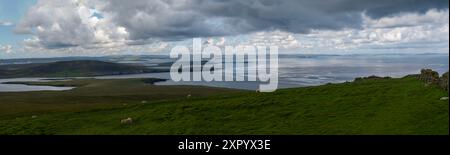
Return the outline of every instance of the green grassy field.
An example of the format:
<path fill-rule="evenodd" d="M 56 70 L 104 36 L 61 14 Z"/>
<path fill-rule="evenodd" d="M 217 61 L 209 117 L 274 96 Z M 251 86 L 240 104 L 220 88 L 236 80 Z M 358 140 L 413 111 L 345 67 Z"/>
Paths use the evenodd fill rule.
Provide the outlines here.
<path fill-rule="evenodd" d="M 279 90 L 273 93 L 265 93 L 247 92 L 234 90 L 186 86 L 154 86 L 147 84 L 140 79 L 128 80 L 79 80 L 68 82 L 50 83 L 54 85 L 75 85 L 80 87 L 71 91 L 57 92 L 0 93 L 0 134 L 5 135 L 25 134 L 72 135 L 89 135 L 93 134 L 110 135 L 192 135 L 239 134 L 252 135 L 271 134 L 294 135 L 427 135 L 449 135 L 449 101 L 440 101 L 441 97 L 448 96 L 446 92 L 434 86 L 427 86 L 413 77 L 399 79 L 364 80 L 351 83 L 334 84 L 312 87 Z M 130 125 L 120 124 L 121 120 L 128 117 L 133 118 L 134 123 Z M 188 93 L 193 97 L 187 98 Z"/>

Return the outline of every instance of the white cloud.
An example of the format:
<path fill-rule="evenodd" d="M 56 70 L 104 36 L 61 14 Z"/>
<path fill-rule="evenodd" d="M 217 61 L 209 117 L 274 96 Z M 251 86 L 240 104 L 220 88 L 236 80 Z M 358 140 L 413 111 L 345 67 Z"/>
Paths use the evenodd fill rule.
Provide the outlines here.
<path fill-rule="evenodd" d="M 300 44 L 296 37 L 294 37 L 295 34 L 278 30 L 274 31 L 266 32 L 258 32 L 250 35 L 250 38 L 248 42 L 244 42 L 244 44 L 256 46 L 278 46 L 279 48 L 288 49 L 295 49 L 300 47 Z"/>
<path fill-rule="evenodd" d="M 424 14 L 414 13 L 402 13 L 395 16 L 391 16 L 385 17 L 378 19 L 372 19 L 366 15 L 364 13 L 363 15 L 364 27 L 371 28 L 386 28 L 401 27 L 405 27 L 421 25 L 427 24 L 428 25 L 440 25 L 444 24 L 449 23 L 449 10 L 441 10 L 431 9 Z"/>
<path fill-rule="evenodd" d="M 224 37 L 220 37 L 218 38 L 207 38 L 205 42 L 203 43 L 206 45 L 211 45 L 220 47 L 224 47 L 226 44 L 226 38 Z"/>
<path fill-rule="evenodd" d="M 166 42 L 157 42 L 149 44 L 142 44 L 134 45 L 122 44 L 122 45 L 114 43 L 109 44 L 107 43 L 101 45 L 83 46 L 78 46 L 62 48 L 58 48 L 50 49 L 43 47 L 39 45 L 39 41 L 35 39 L 29 39 L 24 42 L 22 47 L 15 50 L 15 52 L 21 53 L 21 55 L 26 56 L 37 57 L 60 56 L 93 56 L 116 55 L 123 55 L 134 54 L 138 55 L 153 54 L 168 51 L 170 44 Z"/>
<path fill-rule="evenodd" d="M 277 31 L 259 32 L 253 33 L 245 36 L 243 40 L 232 36 L 229 44 L 240 45 L 269 46 L 279 46 L 282 51 L 301 53 L 334 53 L 338 54 L 348 52 L 358 52 L 362 51 L 375 52 L 393 52 L 448 52 L 449 31 L 448 10 L 429 10 L 423 14 L 413 13 L 404 13 L 377 19 L 370 18 L 364 14 L 361 14 L 364 18 L 362 27 L 358 29 L 354 28 L 348 28 L 340 30 L 313 30 L 307 34 L 298 34 L 276 30 Z"/>
<path fill-rule="evenodd" d="M 13 23 L 8 21 L 0 21 L 0 26 L 9 26 L 13 25 Z"/>
<path fill-rule="evenodd" d="M 308 49 L 325 50 L 333 51 L 370 49 L 383 49 L 400 50 L 406 47 L 415 48 L 424 52 L 448 52 L 449 32 L 449 14 L 448 10 L 439 11 L 437 10 L 430 10 L 424 14 L 410 13 L 404 13 L 393 16 L 376 19 L 372 19 L 364 15 L 363 27 L 359 29 L 329 30 L 313 30 L 310 34 L 302 35 L 300 42 L 307 42 L 311 46 L 307 48 Z M 300 47 L 300 49 L 307 49 L 306 48 Z M 441 50 L 439 51 L 431 51 L 433 50 Z"/>
<path fill-rule="evenodd" d="M 225 37 L 221 37 L 216 43 L 217 46 L 224 46 L 226 41 Z"/>
<path fill-rule="evenodd" d="M 8 54 L 12 52 L 13 48 L 11 45 L 0 45 L 0 52 L 4 52 Z"/>
<path fill-rule="evenodd" d="M 37 4 L 29 9 L 25 17 L 20 22 L 16 28 L 15 32 L 20 33 L 31 34 L 35 36 L 34 41 L 34 45 L 38 44 L 47 48 L 56 48 L 76 46 L 86 46 L 90 47 L 95 46 L 107 46 L 107 47 L 124 44 L 128 37 L 128 32 L 124 27 L 118 26 L 111 22 L 111 17 L 105 15 L 101 17 L 95 16 L 101 13 L 96 10 L 96 7 L 101 7 L 100 3 L 94 3 L 93 1 L 71 0 L 64 1 L 56 0 L 50 0 L 44 1 L 40 0 Z"/>

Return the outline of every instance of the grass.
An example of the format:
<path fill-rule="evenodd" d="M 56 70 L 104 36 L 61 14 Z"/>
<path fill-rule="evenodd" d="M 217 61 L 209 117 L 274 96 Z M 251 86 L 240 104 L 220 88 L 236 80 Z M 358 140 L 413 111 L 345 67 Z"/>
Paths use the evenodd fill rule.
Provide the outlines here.
<path fill-rule="evenodd" d="M 64 135 L 89 135 L 93 134 L 110 135 L 209 135 L 222 134 L 241 135 L 264 135 L 268 134 L 287 135 L 449 135 L 449 105 L 448 101 L 441 101 L 440 97 L 447 96 L 447 92 L 433 86 L 427 86 L 412 77 L 397 79 L 363 80 L 351 83 L 331 84 L 321 86 L 278 90 L 272 93 L 243 92 L 223 89 L 201 88 L 188 86 L 162 87 L 147 85 L 144 88 L 142 80 L 77 80 L 66 84 L 81 86 L 73 91 L 59 92 L 51 92 L 0 94 L 0 134 L 7 135 L 25 134 Z M 55 110 L 51 108 L 44 110 L 37 110 L 37 118 L 32 118 L 31 114 L 40 103 L 44 106 L 61 104 L 64 110 Z M 130 125 L 121 125 L 120 120 L 129 117 L 133 118 L 134 123 Z M 25 104 L 12 111 L 4 108 L 15 102 L 20 102 L 15 104 Z M 81 108 L 74 110 L 70 105 L 82 104 L 91 108 Z M 197 96 L 192 98 L 184 97 L 188 92 Z M 89 107 L 94 103 L 103 105 L 98 107 Z M 25 106 L 31 102 L 35 103 L 35 107 Z M 154 101 L 143 104 L 140 100 Z M 3 102 L 6 97 L 12 103 Z M 127 102 L 129 106 L 119 106 Z"/>
<path fill-rule="evenodd" d="M 28 92 L 0 93 L 0 118 L 8 117 L 13 118 L 23 116 L 38 115 L 43 114 L 65 112 L 75 112 L 101 108 L 105 109 L 128 106 L 135 104 L 139 104 L 143 102 L 152 103 L 161 101 L 186 98 L 190 93 L 192 97 L 208 96 L 215 94 L 231 93 L 240 91 L 235 90 L 216 88 L 185 86 L 157 86 L 149 84 L 153 81 L 158 81 L 158 79 L 125 79 L 107 80 L 85 79 L 79 79 L 70 81 L 44 82 L 14 82 L 17 83 L 23 83 L 35 85 L 66 86 L 76 87 L 75 89 L 67 91 L 50 91 Z"/>

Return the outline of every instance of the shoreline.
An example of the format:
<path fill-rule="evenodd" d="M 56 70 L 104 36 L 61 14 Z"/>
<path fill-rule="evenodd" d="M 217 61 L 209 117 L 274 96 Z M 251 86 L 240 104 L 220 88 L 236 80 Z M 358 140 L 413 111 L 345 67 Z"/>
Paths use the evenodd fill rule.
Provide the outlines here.
<path fill-rule="evenodd" d="M 113 78 L 109 79 L 107 78 L 103 79 L 99 79 L 95 77 L 78 77 L 56 78 L 51 78 L 47 77 L 47 78 L 37 79 L 46 81 L 18 81 L 4 82 L 0 82 L 0 84 L 16 84 L 30 86 L 47 86 L 64 88 L 65 87 L 71 87 L 74 89 L 79 87 L 79 85 L 71 84 L 50 84 L 53 82 L 66 82 L 76 80 L 88 79 L 101 80 L 99 81 L 108 80 L 133 80 L 140 79 L 145 83 L 150 84 L 156 86 L 190 86 L 201 87 L 212 88 L 231 89 L 243 91 L 254 91 L 254 90 L 225 87 L 216 86 L 198 85 L 190 85 L 186 84 L 186 85 L 182 84 L 178 85 L 157 85 L 157 83 L 162 82 L 166 82 L 170 79 L 154 78 L 125 78 L 115 79 Z M 340 82 L 336 83 L 327 83 L 310 86 L 298 86 L 294 87 L 282 88 L 276 90 L 281 90 L 301 88 L 305 88 L 316 87 L 335 84 L 340 84 L 357 82 L 358 80 L 373 79 L 401 79 L 410 76 L 414 76 L 418 74 L 410 74 L 402 77 L 392 78 L 394 77 L 379 77 L 375 75 L 364 77 L 356 77 L 351 81 Z M 40 92 L 38 91 L 21 91 L 24 92 Z M 131 75 L 140 75 L 138 74 L 128 74 Z M 9 93 L 7 92 L 0 92 L 1 93 Z M 46 90 L 39 90 L 42 91 L 48 91 Z M 144 81 L 146 80 L 152 80 L 150 81 Z"/>
<path fill-rule="evenodd" d="M 139 79 L 146 80 L 150 79 L 151 81 L 144 82 L 157 86 L 201 86 L 211 88 L 221 88 L 238 90 L 247 91 L 254 91 L 258 89 L 241 87 L 241 88 L 231 86 L 234 84 L 229 85 L 216 83 L 202 82 L 182 82 L 178 84 L 163 76 L 160 77 L 156 75 L 149 75 L 150 74 L 155 74 L 162 73 L 168 74 L 168 72 L 153 72 L 151 73 L 129 74 L 108 74 L 97 76 L 75 77 L 24 77 L 16 78 L 0 79 L 0 84 L 6 84 L 32 86 L 39 86 L 62 87 L 72 87 L 77 88 L 77 85 L 63 84 L 48 84 L 54 82 L 60 82 L 77 80 L 82 79 L 109 80 L 119 80 L 117 79 L 126 80 Z M 413 74 L 406 74 L 402 76 L 379 76 L 375 75 L 354 77 L 353 79 L 349 80 L 344 80 L 338 81 L 328 80 L 331 82 L 322 83 L 318 83 L 314 85 L 308 85 L 300 86 L 300 85 L 289 87 L 280 87 L 280 84 L 277 90 L 297 88 L 303 88 L 314 87 L 333 84 L 340 84 L 344 83 L 355 82 L 366 79 L 399 79 L 411 76 L 416 76 L 420 74 L 415 73 Z M 28 91 L 10 91 L 13 92 L 29 92 L 34 90 Z M 36 90 L 39 91 L 48 91 L 46 90 Z M 6 80 L 6 82 L 1 82 L 2 80 Z M 148 75 L 148 78 L 143 75 Z M 232 81 L 227 83 L 233 83 Z M 14 81 L 7 81 L 12 80 Z"/>

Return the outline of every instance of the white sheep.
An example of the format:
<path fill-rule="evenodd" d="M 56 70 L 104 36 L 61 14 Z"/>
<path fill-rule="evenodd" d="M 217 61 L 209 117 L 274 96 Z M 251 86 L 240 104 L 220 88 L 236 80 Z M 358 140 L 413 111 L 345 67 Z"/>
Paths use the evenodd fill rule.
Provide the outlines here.
<path fill-rule="evenodd" d="M 128 125 L 133 123 L 133 119 L 131 118 L 126 118 L 128 119 L 123 119 L 121 120 L 121 124 L 125 124 Z"/>

